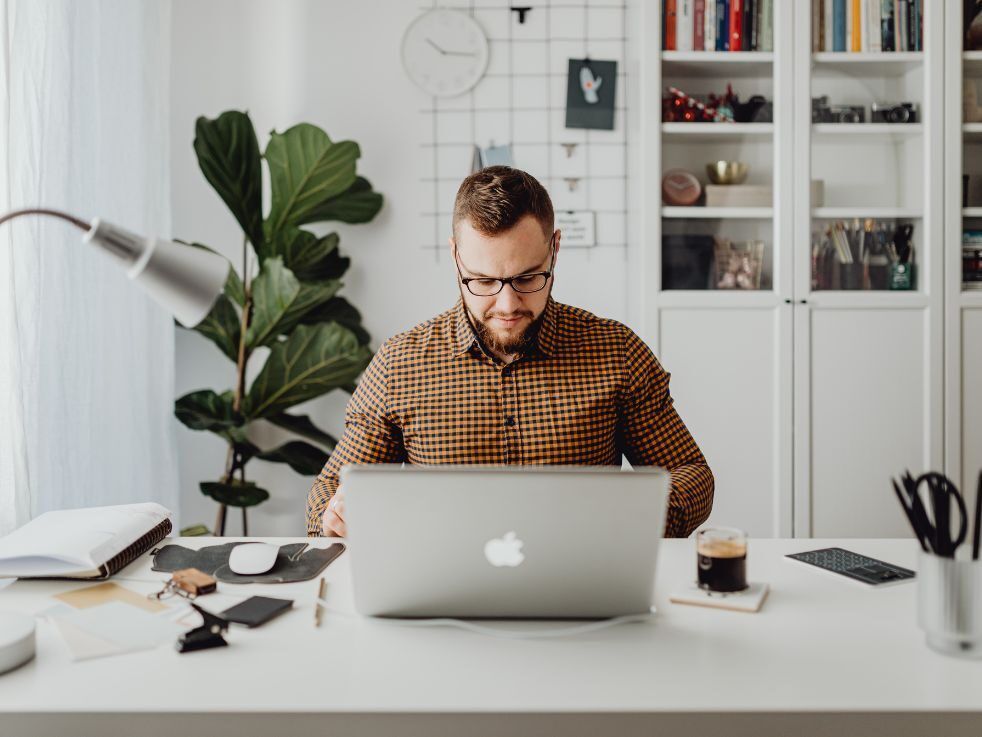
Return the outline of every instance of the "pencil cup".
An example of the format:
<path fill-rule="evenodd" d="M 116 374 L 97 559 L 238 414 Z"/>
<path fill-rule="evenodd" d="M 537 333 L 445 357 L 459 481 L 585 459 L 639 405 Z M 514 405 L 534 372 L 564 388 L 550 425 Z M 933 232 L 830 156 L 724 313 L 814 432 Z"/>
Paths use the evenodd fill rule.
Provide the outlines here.
<path fill-rule="evenodd" d="M 923 552 L 919 553 L 919 570 L 917 578 L 918 598 L 918 620 L 921 627 L 925 631 L 927 644 L 933 649 L 943 654 L 970 658 L 982 658 L 982 560 L 956 560 Z"/>

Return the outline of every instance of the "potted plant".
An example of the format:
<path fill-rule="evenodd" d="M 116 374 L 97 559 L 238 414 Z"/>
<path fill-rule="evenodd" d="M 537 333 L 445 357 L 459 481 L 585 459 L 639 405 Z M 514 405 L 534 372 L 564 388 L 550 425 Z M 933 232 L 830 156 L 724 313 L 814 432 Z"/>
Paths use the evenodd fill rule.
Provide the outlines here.
<path fill-rule="evenodd" d="M 232 212 L 243 232 L 241 264 L 233 264 L 225 288 L 207 318 L 193 329 L 214 343 L 235 365 L 235 386 L 220 393 L 206 388 L 182 396 L 175 402 L 175 414 L 188 428 L 216 433 L 229 444 L 223 471 L 217 479 L 199 483 L 201 491 L 219 504 L 214 534 L 224 535 L 228 507 L 242 508 L 243 534 L 248 535 L 246 510 L 267 500 L 269 493 L 246 478 L 246 465 L 254 458 L 287 464 L 300 474 L 318 474 L 337 440 L 314 425 L 308 416 L 288 412 L 294 406 L 339 388 L 349 391 L 372 357 L 359 312 L 338 293 L 351 260 L 339 254 L 337 232 L 320 237 L 300 226 L 325 221 L 364 223 L 375 217 L 382 205 L 382 197 L 355 171 L 360 147 L 353 141 L 332 142 L 322 129 L 304 122 L 281 133 L 273 131 L 262 156 L 252 122 L 245 112 L 227 111 L 214 120 L 198 118 L 194 148 L 203 175 Z M 263 449 L 250 441 L 250 425 L 267 421 L 299 437 L 276 447 Z M 271 197 L 269 213 L 263 217 L 262 158 L 267 162 Z M 266 361 L 250 386 L 246 386 L 247 368 L 263 356 Z M 208 532 L 201 526 L 181 533 Z"/>

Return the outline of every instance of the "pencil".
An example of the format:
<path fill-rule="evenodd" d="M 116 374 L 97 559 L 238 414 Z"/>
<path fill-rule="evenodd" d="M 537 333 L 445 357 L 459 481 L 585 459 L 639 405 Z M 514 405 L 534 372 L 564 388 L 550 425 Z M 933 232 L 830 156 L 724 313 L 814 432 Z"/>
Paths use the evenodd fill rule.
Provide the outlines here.
<path fill-rule="evenodd" d="M 322 576 L 319 583 L 318 596 L 315 608 L 315 617 L 314 619 L 315 627 L 319 627 L 321 622 L 322 608 L 321 600 L 324 598 L 326 585 L 325 579 Z"/>

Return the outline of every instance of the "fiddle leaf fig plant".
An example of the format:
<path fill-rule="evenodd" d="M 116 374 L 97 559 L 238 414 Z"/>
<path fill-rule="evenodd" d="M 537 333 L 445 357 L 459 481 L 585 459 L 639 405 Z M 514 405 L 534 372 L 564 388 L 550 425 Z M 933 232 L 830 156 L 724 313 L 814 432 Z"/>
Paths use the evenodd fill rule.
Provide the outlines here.
<path fill-rule="evenodd" d="M 246 112 L 226 111 L 215 119 L 198 118 L 194 148 L 202 173 L 232 213 L 243 232 L 241 263 L 233 264 L 223 291 L 207 317 L 193 329 L 213 343 L 235 366 L 233 388 L 220 392 L 202 388 L 176 399 L 175 415 L 188 428 L 215 433 L 229 444 L 224 469 L 218 479 L 200 482 L 200 490 L 219 504 L 214 533 L 223 535 L 228 507 L 242 508 L 243 534 L 247 534 L 246 509 L 265 502 L 270 493 L 246 478 L 246 464 L 254 458 L 288 465 L 300 475 L 315 475 L 320 471 L 337 441 L 304 415 L 289 411 L 297 405 L 337 389 L 350 391 L 372 356 L 358 310 L 338 294 L 351 260 L 339 254 L 339 234 L 317 235 L 301 226 L 333 220 L 353 224 L 372 221 L 384 200 L 355 170 L 361 148 L 353 141 L 333 142 L 322 129 L 304 122 L 281 133 L 273 131 L 262 155 L 253 125 Z M 264 420 L 298 437 L 276 447 L 262 449 L 250 440 L 250 424 Z M 266 159 L 271 193 L 269 215 L 263 216 L 262 159 Z M 247 370 L 263 355 L 264 363 L 250 386 L 246 386 Z"/>

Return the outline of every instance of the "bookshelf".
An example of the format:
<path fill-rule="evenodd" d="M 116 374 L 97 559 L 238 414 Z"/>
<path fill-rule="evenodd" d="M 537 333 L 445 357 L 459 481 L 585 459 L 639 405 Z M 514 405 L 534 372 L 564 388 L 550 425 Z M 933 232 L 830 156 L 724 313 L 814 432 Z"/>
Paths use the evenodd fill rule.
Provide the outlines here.
<path fill-rule="evenodd" d="M 978 377 L 982 375 L 982 292 L 965 289 L 963 285 L 961 250 L 963 230 L 982 230 L 982 142 L 982 123 L 978 114 L 972 115 L 963 104 L 963 97 L 969 88 L 982 100 L 982 50 L 965 50 L 963 24 L 960 6 L 945 16 L 945 79 L 944 110 L 945 122 L 944 145 L 945 177 L 944 192 L 945 250 L 944 269 L 945 319 L 944 346 L 945 380 L 944 404 L 946 437 L 944 465 L 946 472 L 967 495 L 967 502 L 974 503 L 971 492 L 975 487 L 982 460 L 982 393 Z M 968 187 L 963 189 L 963 176 L 968 176 Z"/>
<path fill-rule="evenodd" d="M 758 536 L 906 536 L 910 534 L 884 480 L 901 468 L 941 468 L 944 454 L 944 160 L 945 10 L 942 3 L 925 3 L 922 50 L 893 52 L 832 52 L 812 50 L 811 0 L 775 1 L 773 50 L 736 53 L 662 50 L 660 3 L 642 3 L 639 226 L 644 249 L 641 273 L 643 335 L 672 374 L 673 397 L 716 472 L 718 495 L 710 523 L 737 525 Z M 812 264 L 813 233 L 838 221 L 868 221 L 913 225 L 916 268 L 913 290 L 818 288 Z M 758 290 L 674 289 L 665 281 L 663 237 L 705 234 L 765 242 L 764 273 Z M 661 202 L 661 178 L 671 168 L 687 169 L 706 183 L 704 164 L 715 159 L 742 160 L 751 166 L 747 182 L 772 188 L 768 205 L 750 208 L 673 207 Z M 773 122 L 743 124 L 662 122 L 661 94 L 670 84 L 694 96 L 722 90 L 729 81 L 741 97 L 759 93 L 773 101 Z M 812 123 L 812 97 L 828 95 L 832 103 L 864 105 L 865 123 Z M 870 123 L 871 102 L 917 102 L 919 114 L 915 123 Z M 873 286 L 860 265 L 859 285 Z M 813 200 L 813 179 L 825 184 Z M 982 120 L 977 131 L 982 163 Z M 982 72 L 982 55 L 971 62 Z"/>

